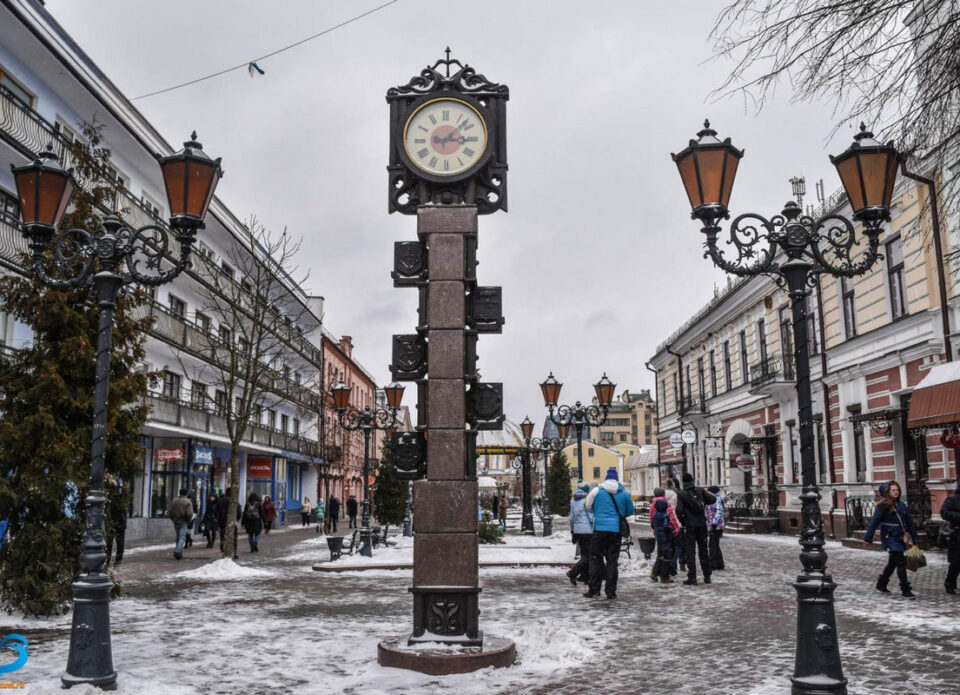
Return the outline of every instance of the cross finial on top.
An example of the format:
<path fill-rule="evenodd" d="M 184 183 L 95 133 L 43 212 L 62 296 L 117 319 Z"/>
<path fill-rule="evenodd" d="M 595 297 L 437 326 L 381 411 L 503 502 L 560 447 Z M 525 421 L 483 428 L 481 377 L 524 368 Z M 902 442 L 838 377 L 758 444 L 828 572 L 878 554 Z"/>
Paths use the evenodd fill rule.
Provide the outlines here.
<path fill-rule="evenodd" d="M 446 72 L 446 76 L 449 77 L 450 75 L 450 58 L 451 50 L 448 45 L 445 50 L 446 56 L 446 66 L 445 64 Z"/>

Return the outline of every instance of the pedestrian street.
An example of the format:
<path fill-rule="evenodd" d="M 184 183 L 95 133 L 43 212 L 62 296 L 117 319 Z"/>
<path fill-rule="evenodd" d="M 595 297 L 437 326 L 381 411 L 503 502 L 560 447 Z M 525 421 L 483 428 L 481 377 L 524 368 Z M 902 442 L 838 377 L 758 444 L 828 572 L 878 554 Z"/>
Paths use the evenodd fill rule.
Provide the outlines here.
<path fill-rule="evenodd" d="M 409 621 L 411 569 L 319 572 L 312 567 L 329 559 L 326 540 L 312 528 L 294 528 L 265 536 L 256 556 L 242 548 L 236 565 L 197 544 L 179 562 L 171 559 L 169 544 L 129 549 L 119 571 L 125 594 L 111 604 L 113 642 L 120 695 L 184 695 L 188 693 L 255 693 L 334 692 L 360 695 L 386 693 L 574 694 L 603 683 L 603 693 L 712 693 L 772 695 L 788 692 L 794 647 L 796 540 L 785 536 L 727 535 L 723 540 L 726 570 L 714 573 L 712 585 L 660 585 L 649 580 L 650 564 L 633 545 L 630 559 L 622 555 L 618 600 L 586 599 L 566 579 L 563 566 L 482 568 L 480 605 L 486 635 L 510 637 L 518 647 L 514 666 L 440 678 L 376 665 L 377 643 L 383 638 L 403 634 Z M 829 544 L 830 568 L 837 583 L 836 607 L 844 669 L 851 694 L 887 693 L 893 678 L 899 693 L 945 693 L 954 691 L 960 660 L 960 644 L 955 627 L 960 601 L 943 593 L 944 557 L 928 552 L 929 566 L 912 576 L 917 600 L 879 594 L 872 586 L 886 555 Z M 30 660 L 21 673 L 30 693 L 61 694 L 59 676 L 69 637 L 69 616 L 39 621 L 3 616 L 4 630 L 31 633 Z M 496 556 L 572 561 L 574 551 L 565 519 L 557 519 L 551 538 L 519 536 L 519 517 L 513 517 L 503 546 L 481 546 L 481 559 Z M 402 556 L 411 539 L 393 538 L 399 548 L 376 551 L 363 561 L 384 563 Z M 81 685 L 70 692 L 89 695 L 97 691 Z M 357 554 L 339 560 L 345 566 L 357 565 Z M 646 526 L 633 521 L 634 535 L 647 532 Z"/>

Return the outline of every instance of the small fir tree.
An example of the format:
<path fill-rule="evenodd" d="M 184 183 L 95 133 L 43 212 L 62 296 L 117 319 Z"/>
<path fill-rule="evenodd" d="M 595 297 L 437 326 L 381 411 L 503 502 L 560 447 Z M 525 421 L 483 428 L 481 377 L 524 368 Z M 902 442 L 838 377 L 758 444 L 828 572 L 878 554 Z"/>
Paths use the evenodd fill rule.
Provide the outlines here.
<path fill-rule="evenodd" d="M 97 319 L 97 307 L 89 289 L 50 290 L 29 271 L 25 277 L 9 276 L 0 280 L 0 306 L 34 331 L 32 345 L 0 357 L 0 478 L 0 518 L 9 519 L 10 539 L 0 552 L 0 605 L 9 612 L 16 610 L 35 616 L 55 614 L 68 606 L 84 529 L 84 499 L 90 476 Z M 132 288 L 120 294 L 115 308 L 108 411 L 105 472 L 117 485 L 109 492 L 110 504 L 128 505 L 129 485 L 140 471 L 142 452 L 136 436 L 146 421 L 148 409 L 143 403 L 149 376 L 140 369 L 150 318 L 138 318 L 135 309 L 146 300 L 146 292 Z M 72 211 L 65 216 L 61 228 L 93 229 L 100 223 L 99 212 L 112 192 L 100 176 L 110 154 L 101 144 L 101 126 L 91 124 L 84 127 L 85 142 L 77 142 L 69 153 L 78 178 L 89 185 L 75 192 Z M 32 267 L 26 255 L 21 262 L 26 269 Z M 110 525 L 109 504 L 105 514 Z"/>
<path fill-rule="evenodd" d="M 549 473 L 549 485 L 550 513 L 562 516 L 569 516 L 571 495 L 570 480 L 570 469 L 565 453 L 561 451 L 554 454 L 551 461 Z"/>
<path fill-rule="evenodd" d="M 407 491 L 407 481 L 397 480 L 393 477 L 390 466 L 391 456 L 390 447 L 385 445 L 383 449 L 383 454 L 373 486 L 373 514 L 380 523 L 398 526 L 403 524 Z"/>

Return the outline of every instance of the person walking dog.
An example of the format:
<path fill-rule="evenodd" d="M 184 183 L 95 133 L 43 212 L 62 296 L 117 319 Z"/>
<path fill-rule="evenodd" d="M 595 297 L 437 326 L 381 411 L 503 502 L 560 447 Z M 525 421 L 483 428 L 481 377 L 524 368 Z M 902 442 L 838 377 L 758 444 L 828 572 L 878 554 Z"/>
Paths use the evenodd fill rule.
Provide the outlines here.
<path fill-rule="evenodd" d="M 590 568 L 589 572 L 588 589 L 582 596 L 590 598 L 598 597 L 603 586 L 607 599 L 615 599 L 617 595 L 618 571 L 618 563 L 621 546 L 621 521 L 635 513 L 634 503 L 619 481 L 617 469 L 611 466 L 607 472 L 604 482 L 590 491 L 585 500 L 585 509 L 594 515 L 594 529 L 591 539 Z"/>
<path fill-rule="evenodd" d="M 864 540 L 868 544 L 872 544 L 875 533 L 879 529 L 882 548 L 888 552 L 887 564 L 877 579 L 876 588 L 883 593 L 890 593 L 887 587 L 891 575 L 896 571 L 900 585 L 901 593 L 904 597 L 911 598 L 915 597 L 907 577 L 905 553 L 909 544 L 917 544 L 918 534 L 911 519 L 906 505 L 901 499 L 901 488 L 895 480 L 880 486 L 879 491 L 882 496 L 867 527 Z"/>

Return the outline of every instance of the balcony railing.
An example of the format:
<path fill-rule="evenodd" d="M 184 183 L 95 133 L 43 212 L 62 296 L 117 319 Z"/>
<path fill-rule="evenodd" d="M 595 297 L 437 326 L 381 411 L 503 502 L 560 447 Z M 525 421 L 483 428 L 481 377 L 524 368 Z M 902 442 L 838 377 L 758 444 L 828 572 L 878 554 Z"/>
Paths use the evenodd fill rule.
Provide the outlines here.
<path fill-rule="evenodd" d="M 147 395 L 144 400 L 151 409 L 149 417 L 151 421 L 224 437 L 229 436 L 226 418 L 212 409 L 194 403 L 151 395 Z M 327 460 L 337 460 L 340 455 L 340 447 L 321 447 L 318 442 L 297 435 L 261 425 L 250 423 L 246 430 L 244 441 L 254 444 Z M 330 456 L 323 456 L 324 451 Z"/>
<path fill-rule="evenodd" d="M 0 85 L 0 134 L 17 144 L 26 156 L 33 156 L 51 144 L 64 169 L 75 165 L 71 144 L 57 129 L 31 108 L 16 98 L 5 88 Z M 101 205 L 102 214 L 116 214 L 127 224 L 134 228 L 155 224 L 167 230 L 166 222 L 159 218 L 124 186 L 114 186 L 116 193 L 116 210 Z M 8 263 L 20 269 L 20 253 L 28 249 L 20 233 L 18 221 L 0 217 L 0 255 Z M 319 350 L 292 327 L 278 326 L 281 337 L 309 363 L 318 364 L 320 360 Z M 188 273 L 205 284 L 214 287 L 226 281 L 237 283 L 226 279 L 211 261 L 194 253 L 193 267 Z M 179 244 L 171 231 L 169 238 L 171 245 L 169 252 L 171 257 L 178 258 L 180 253 Z M 85 190 L 90 190 L 92 182 L 75 173 L 78 183 Z M 109 179 L 105 174 L 100 179 L 100 185 Z M 243 296 L 240 291 L 233 296 Z"/>
<path fill-rule="evenodd" d="M 685 395 L 680 401 L 679 412 L 681 416 L 700 415 L 705 415 L 709 413 L 709 409 L 707 405 L 706 398 L 702 395 Z"/>
<path fill-rule="evenodd" d="M 792 356 L 786 357 L 778 355 L 769 357 L 750 367 L 750 381 L 751 387 L 757 387 L 771 382 L 782 381 L 793 382 L 795 378 L 794 362 Z"/>

